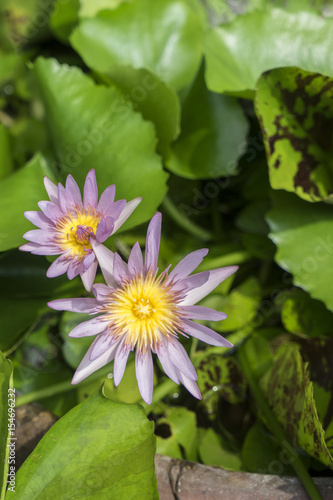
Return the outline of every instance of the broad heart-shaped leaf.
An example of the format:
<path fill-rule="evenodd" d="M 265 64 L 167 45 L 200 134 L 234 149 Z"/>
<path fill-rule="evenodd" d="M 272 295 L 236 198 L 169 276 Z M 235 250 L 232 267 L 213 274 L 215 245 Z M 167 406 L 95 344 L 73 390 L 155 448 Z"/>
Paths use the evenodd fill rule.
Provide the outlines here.
<path fill-rule="evenodd" d="M 0 222 L 0 251 L 4 251 L 18 246 L 24 243 L 23 234 L 32 228 L 30 223 L 23 215 L 24 211 L 36 209 L 38 201 L 45 199 L 47 196 L 43 183 L 43 177 L 49 174 L 46 163 L 42 156 L 38 154 L 32 160 L 19 170 L 0 181 L 0 211 L 1 215 Z"/>
<path fill-rule="evenodd" d="M 183 103 L 181 134 L 177 141 L 173 144 L 167 164 L 168 169 L 180 176 L 191 179 L 215 178 L 237 174 L 237 160 L 243 154 L 246 147 L 246 138 L 248 131 L 248 123 L 240 106 L 234 97 L 222 96 L 207 90 L 204 79 L 203 71 L 200 71 Z"/>
<path fill-rule="evenodd" d="M 60 167 L 62 181 L 70 172 L 82 188 L 87 172 L 95 167 L 99 192 L 112 184 L 116 184 L 116 199 L 131 199 L 140 196 L 144 199 L 126 224 L 126 228 L 132 227 L 146 220 L 153 215 L 165 195 L 167 175 L 162 169 L 160 158 L 155 153 L 156 139 L 153 125 L 143 120 L 140 114 L 133 111 L 130 103 L 125 100 L 116 88 L 107 88 L 95 84 L 77 68 L 71 68 L 66 65 L 60 65 L 56 60 L 39 58 L 36 63 L 34 73 L 39 83 L 46 111 L 46 124 L 49 128 L 56 159 L 55 165 Z"/>
<path fill-rule="evenodd" d="M 15 436 L 15 392 L 12 386 L 12 365 L 11 361 L 6 359 L 0 351 L 0 455 L 1 459 L 0 470 L 0 497 L 4 499 L 4 494 L 6 490 L 7 482 L 7 475 L 8 471 L 12 472 L 15 465 L 15 460 L 12 455 L 15 448 L 15 441 L 10 439 Z M 12 444 L 12 446 L 6 446 Z"/>
<path fill-rule="evenodd" d="M 111 79 L 129 100 L 132 101 L 134 109 L 142 114 L 143 118 L 152 122 L 155 126 L 157 136 L 159 140 L 158 149 L 161 153 L 165 152 L 166 147 L 178 136 L 180 129 L 180 105 L 178 97 L 175 91 L 154 74 L 145 69 L 135 69 L 129 66 L 114 66 L 107 72 Z"/>
<path fill-rule="evenodd" d="M 190 83 L 198 69 L 202 55 L 202 45 L 204 18 L 198 3 L 192 1 L 176 0 L 135 0 L 134 2 L 121 4 L 117 9 L 99 12 L 94 18 L 82 19 L 71 38 L 72 45 L 80 53 L 87 65 L 98 71 L 107 73 L 113 65 L 130 65 L 137 69 L 144 68 L 156 74 L 174 88 L 178 90 Z"/>
<path fill-rule="evenodd" d="M 293 191 L 299 196 L 309 201 L 318 201 L 333 196 L 333 146 L 331 139 L 333 132 L 333 79 L 316 73 L 309 73 L 296 68 L 284 68 L 274 70 L 262 76 L 258 82 L 256 98 L 256 110 L 261 123 L 269 166 L 270 182 L 272 188 Z"/>
<path fill-rule="evenodd" d="M 327 447 L 325 441 L 325 434 L 319 419 L 313 395 L 313 383 L 310 381 L 307 366 L 302 359 L 299 350 L 299 346 L 292 343 L 283 346 L 277 356 L 275 362 L 271 368 L 264 376 L 261 381 L 261 386 L 272 409 L 277 418 L 288 434 L 289 439 L 296 441 L 309 455 L 317 459 L 329 467 L 333 469 L 333 460 Z"/>
<path fill-rule="evenodd" d="M 278 9 L 266 9 L 262 11 L 254 11 L 239 17 L 229 24 L 222 25 L 208 32 L 205 43 L 205 54 L 207 67 L 206 78 L 208 88 L 216 92 L 239 92 L 247 90 L 253 90 L 260 75 L 270 69 L 286 66 L 296 66 L 308 71 L 317 72 L 333 76 L 333 19 L 326 19 L 314 13 L 302 11 L 293 13 Z"/>
<path fill-rule="evenodd" d="M 100 390 L 70 411 L 55 424 L 42 439 L 17 473 L 15 493 L 8 492 L 5 499 L 25 500 L 97 498 L 137 498 L 158 499 L 157 486 L 154 470 L 155 439 L 153 433 L 153 423 L 147 420 L 145 412 L 141 406 L 116 403 L 105 398 Z"/>
<path fill-rule="evenodd" d="M 333 206 L 322 203 L 312 204 L 299 199 L 295 194 L 277 191 L 272 193 L 273 207 L 266 217 L 271 229 L 270 237 L 277 246 L 276 261 L 280 266 L 294 275 L 294 284 L 306 290 L 312 297 L 323 301 L 328 309 L 333 310 L 332 282 L 329 270 L 333 267 Z"/>

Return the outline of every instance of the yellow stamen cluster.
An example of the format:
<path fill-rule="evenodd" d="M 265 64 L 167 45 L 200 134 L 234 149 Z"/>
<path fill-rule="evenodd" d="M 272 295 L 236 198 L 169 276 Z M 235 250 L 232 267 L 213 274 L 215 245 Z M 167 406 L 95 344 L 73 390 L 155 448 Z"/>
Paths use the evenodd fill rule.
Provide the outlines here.
<path fill-rule="evenodd" d="M 92 249 L 89 239 L 91 234 L 96 234 L 97 226 L 101 219 L 101 215 L 95 210 L 86 211 L 82 208 L 77 208 L 71 213 L 69 212 L 57 222 L 56 231 L 57 229 L 57 235 L 56 242 L 64 252 L 70 249 L 73 256 L 84 257 L 88 251 Z"/>
<path fill-rule="evenodd" d="M 163 284 L 162 277 L 156 278 L 157 277 L 149 272 L 147 276 L 138 275 L 131 280 L 124 283 L 123 287 L 116 290 L 110 297 L 104 306 L 103 310 L 110 321 L 110 331 L 115 338 L 125 337 L 125 345 L 131 348 L 135 346 L 139 351 L 144 352 L 148 349 L 155 350 L 159 343 L 162 335 L 168 339 L 178 334 L 180 324 L 177 304 L 179 301 L 178 294 L 172 291 L 168 286 Z"/>

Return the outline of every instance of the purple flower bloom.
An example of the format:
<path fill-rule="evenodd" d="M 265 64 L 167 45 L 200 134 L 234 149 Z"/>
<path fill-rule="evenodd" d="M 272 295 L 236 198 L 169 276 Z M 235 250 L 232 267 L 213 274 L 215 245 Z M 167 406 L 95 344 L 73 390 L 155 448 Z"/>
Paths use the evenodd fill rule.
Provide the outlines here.
<path fill-rule="evenodd" d="M 115 192 L 115 186 L 111 185 L 103 192 L 99 200 L 95 171 L 91 169 L 87 175 L 84 186 L 83 203 L 79 187 L 71 175 L 67 176 L 65 188 L 60 182 L 57 186 L 45 176 L 44 182 L 50 201 L 42 201 L 38 203 L 42 212 L 36 211 L 28 211 L 23 214 L 28 220 L 40 228 L 26 232 L 23 237 L 31 242 L 21 245 L 20 250 L 30 252 L 37 255 L 62 255 L 52 263 L 47 272 L 47 276 L 51 278 L 67 273 L 69 280 L 80 274 L 85 288 L 90 291 L 96 275 L 97 261 L 94 250 L 95 245 L 102 243 L 123 224 L 143 198 L 137 198 L 128 203 L 124 199 L 114 202 Z"/>
<path fill-rule="evenodd" d="M 138 242 L 132 247 L 127 266 L 118 254 L 114 254 L 104 247 L 97 247 L 96 254 L 108 286 L 96 283 L 93 287 L 94 298 L 59 299 L 47 304 L 54 309 L 99 314 L 91 320 L 81 323 L 70 332 L 70 337 L 97 336 L 75 372 L 72 383 L 76 384 L 114 359 L 114 384 L 118 386 L 124 373 L 129 353 L 136 347 L 136 355 L 135 362 L 138 385 L 142 397 L 147 404 L 151 404 L 153 389 L 153 369 L 152 352 L 156 354 L 166 374 L 177 384 L 181 382 L 196 398 L 201 399 L 201 395 L 196 382 L 197 374 L 183 346 L 177 339 L 179 334 L 186 336 L 189 335 L 214 346 L 232 347 L 232 344 L 210 328 L 193 322 L 192 319 L 220 321 L 226 318 L 226 314 L 204 307 L 194 305 L 213 290 L 224 280 L 238 270 L 236 265 L 190 275 L 202 261 L 208 250 L 204 249 L 195 251 L 188 255 L 170 272 L 168 267 L 159 277 L 157 267 L 161 230 L 161 213 L 156 213 L 148 226 L 145 255 L 145 263 Z"/>

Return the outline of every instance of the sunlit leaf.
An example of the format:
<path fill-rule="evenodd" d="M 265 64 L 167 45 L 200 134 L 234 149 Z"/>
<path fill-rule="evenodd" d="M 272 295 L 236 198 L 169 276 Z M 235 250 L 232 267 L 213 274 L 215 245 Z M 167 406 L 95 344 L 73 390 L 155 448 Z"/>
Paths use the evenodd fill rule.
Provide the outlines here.
<path fill-rule="evenodd" d="M 47 433 L 20 469 L 16 477 L 16 486 L 15 493 L 8 492 L 6 498 L 11 498 L 28 500 L 70 497 L 76 499 L 87 497 L 134 498 L 138 492 L 145 498 L 158 499 L 157 484 L 154 473 L 155 439 L 153 433 L 153 424 L 147 420 L 144 410 L 140 406 L 116 403 L 109 400 L 99 391 L 63 416 Z"/>
<path fill-rule="evenodd" d="M 3 499 L 7 484 L 7 474 L 9 470 L 11 473 L 11 479 L 15 474 L 15 451 L 15 439 L 7 443 L 7 438 L 15 437 L 15 391 L 13 390 L 12 379 L 12 365 L 11 361 L 6 359 L 0 351 L 0 392 L 1 396 L 0 403 L 0 455 L 3 459 L 0 468 L 0 495 Z M 12 443 L 11 447 L 6 445 Z"/>

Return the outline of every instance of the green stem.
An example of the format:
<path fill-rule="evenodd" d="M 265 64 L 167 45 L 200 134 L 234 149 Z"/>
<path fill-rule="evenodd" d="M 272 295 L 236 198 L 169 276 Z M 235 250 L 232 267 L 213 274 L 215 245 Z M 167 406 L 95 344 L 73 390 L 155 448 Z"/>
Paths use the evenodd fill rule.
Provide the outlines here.
<path fill-rule="evenodd" d="M 208 240 L 212 239 L 212 234 L 191 221 L 183 214 L 179 210 L 176 206 L 168 196 L 166 196 L 162 204 L 165 211 L 180 227 L 184 229 L 190 234 L 202 240 Z"/>
<path fill-rule="evenodd" d="M 295 457 L 291 464 L 295 472 L 299 478 L 310 497 L 311 500 L 323 500 L 321 495 L 318 490 L 303 463 L 288 440 L 284 431 L 267 402 L 261 390 L 251 369 L 244 347 L 238 350 L 238 354 L 242 369 L 245 375 L 252 393 L 267 422 L 269 427 L 278 440 L 279 440 L 280 446 Z"/>
<path fill-rule="evenodd" d="M 230 253 L 214 258 L 209 258 L 205 259 L 201 265 L 200 263 L 200 272 L 226 266 L 233 265 L 238 265 L 244 263 L 252 258 L 250 254 L 245 251 L 240 250 L 235 252 Z"/>
<path fill-rule="evenodd" d="M 17 397 L 16 400 L 16 407 L 18 407 L 41 399 L 50 397 L 58 394 L 64 392 L 75 389 L 75 387 L 71 385 L 71 380 L 67 380 L 57 384 L 39 389 Z"/>

